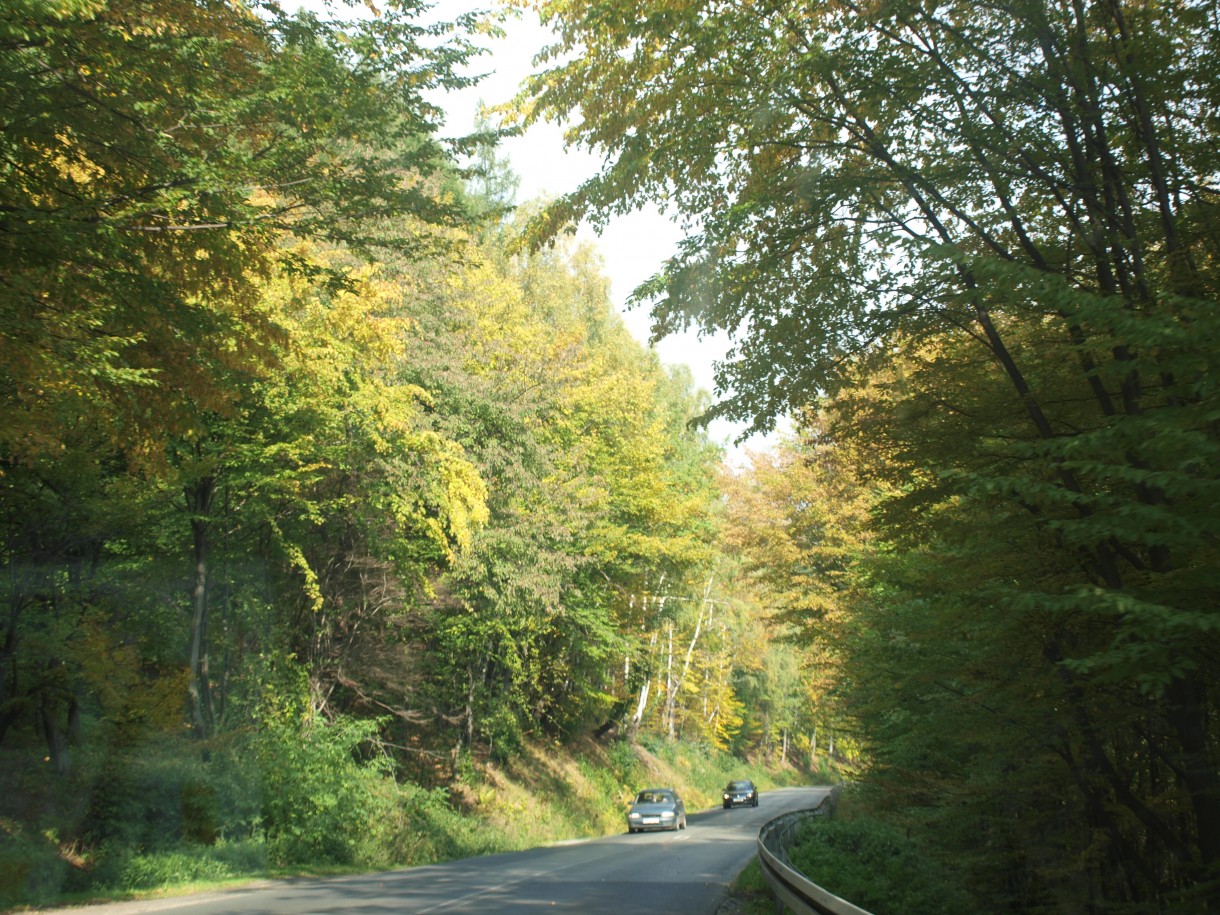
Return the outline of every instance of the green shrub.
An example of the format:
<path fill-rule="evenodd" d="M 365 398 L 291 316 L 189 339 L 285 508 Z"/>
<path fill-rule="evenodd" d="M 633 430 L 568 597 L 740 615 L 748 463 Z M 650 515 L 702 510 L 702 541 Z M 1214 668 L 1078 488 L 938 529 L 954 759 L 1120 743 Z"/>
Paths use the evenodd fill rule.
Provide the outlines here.
<path fill-rule="evenodd" d="M 98 850 L 87 887 L 83 885 L 78 888 L 105 893 L 127 893 L 170 886 L 180 886 L 195 883 L 208 883 L 255 876 L 263 873 L 266 866 L 266 849 L 261 841 L 246 840 L 239 842 L 220 842 L 214 846 L 200 845 L 183 845 L 167 848 L 139 850 L 113 845 L 106 846 Z"/>
<path fill-rule="evenodd" d="M 228 736 L 205 743 L 189 738 L 168 738 L 135 748 L 111 752 L 99 768 L 81 776 L 80 791 L 86 800 L 80 825 L 69 830 L 85 847 L 116 846 L 127 848 L 174 848 L 186 844 L 211 845 L 222 839 L 233 840 L 252 836 L 259 813 L 258 775 L 249 762 L 248 738 Z"/>
<path fill-rule="evenodd" d="M 22 904 L 41 905 L 54 900 L 64 884 L 69 866 L 62 858 L 55 843 L 40 837 L 29 837 L 19 832 L 12 834 L 5 830 L 0 830 L 0 908 L 7 908 Z"/>
<path fill-rule="evenodd" d="M 451 806 L 446 789 L 427 789 L 409 784 L 397 785 L 390 779 L 382 786 L 393 795 L 380 820 L 370 824 L 362 851 L 365 863 L 385 867 L 424 864 L 503 851 L 509 848 L 508 839 L 480 820 L 463 815 Z"/>
<path fill-rule="evenodd" d="M 480 732 L 487 745 L 490 759 L 504 765 L 521 754 L 524 748 L 524 738 L 523 727 L 518 714 L 513 709 L 502 703 L 497 703 L 486 711 L 479 723 Z"/>
<path fill-rule="evenodd" d="M 252 743 L 261 786 L 261 821 L 271 862 L 280 865 L 361 864 L 368 841 L 369 824 L 382 822 L 391 812 L 395 800 L 386 783 L 392 784 L 384 758 L 363 759 L 360 752 L 376 735 L 379 722 L 341 717 L 329 721 L 312 712 L 303 694 L 295 699 L 272 696 L 262 709 Z"/>
<path fill-rule="evenodd" d="M 196 775 L 198 752 L 196 747 L 193 760 L 181 758 L 172 751 L 150 749 L 141 753 L 115 753 L 88 787 L 91 797 L 81 831 L 82 840 L 91 845 L 116 844 L 127 846 L 154 846 L 178 844 L 182 839 L 182 790 Z"/>
<path fill-rule="evenodd" d="M 896 829 L 876 821 L 819 819 L 807 824 L 798 834 L 790 855 L 791 864 L 824 889 L 876 915 L 967 915 L 975 911 L 966 894 L 952 875 Z"/>

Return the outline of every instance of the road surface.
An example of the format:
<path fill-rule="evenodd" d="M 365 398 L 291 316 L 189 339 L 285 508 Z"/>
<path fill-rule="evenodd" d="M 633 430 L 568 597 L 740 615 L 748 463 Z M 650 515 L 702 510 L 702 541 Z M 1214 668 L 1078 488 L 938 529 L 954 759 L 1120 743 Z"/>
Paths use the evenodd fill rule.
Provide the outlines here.
<path fill-rule="evenodd" d="M 426 915 L 577 913 L 584 915 L 713 915 L 724 898 L 729 884 L 756 853 L 759 827 L 787 810 L 816 807 L 829 788 L 791 788 L 760 793 L 760 807 L 690 813 L 685 831 L 631 834 L 624 833 L 598 839 L 573 841 L 543 848 L 373 874 L 327 879 L 295 879 L 207 894 L 59 910 L 87 915 L 323 915 L 330 912 L 351 915 Z"/>

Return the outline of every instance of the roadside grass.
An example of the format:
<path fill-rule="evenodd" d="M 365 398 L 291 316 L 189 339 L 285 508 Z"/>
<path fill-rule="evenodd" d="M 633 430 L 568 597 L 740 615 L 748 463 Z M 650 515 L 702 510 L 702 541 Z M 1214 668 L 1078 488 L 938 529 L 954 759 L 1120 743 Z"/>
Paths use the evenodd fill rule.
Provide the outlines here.
<path fill-rule="evenodd" d="M 506 838 L 506 850 L 531 847 L 555 841 L 612 834 L 625 830 L 624 813 L 637 791 L 648 786 L 672 786 L 679 790 L 691 812 L 720 805 L 721 789 L 730 779 L 750 777 L 763 789 L 810 783 L 810 774 L 791 766 L 764 767 L 702 746 L 647 739 L 641 743 L 615 742 L 604 744 L 589 740 L 566 749 L 554 744 L 530 744 L 508 763 L 463 764 L 453 793 L 460 806 Z M 830 773 L 818 773 L 832 780 Z"/>
<path fill-rule="evenodd" d="M 775 898 L 762 873 L 759 859 L 755 856 L 739 875 L 729 890 L 729 905 L 725 908 L 737 915 L 773 915 L 777 911 Z"/>
<path fill-rule="evenodd" d="M 143 769 L 130 772 L 119 793 L 102 797 L 97 786 L 75 786 L 65 796 L 62 783 L 51 777 L 23 781 L 22 811 L 1 803 L 0 832 L 0 910 L 176 896 L 292 876 L 333 876 L 420 865 L 626 831 L 624 813 L 635 792 L 650 785 L 671 785 L 682 793 L 691 812 L 718 805 L 720 788 L 732 778 L 750 777 L 763 789 L 810 782 L 810 775 L 788 766 L 768 768 L 702 747 L 649 740 L 642 744 L 588 741 L 572 746 L 533 742 L 506 763 L 462 757 L 450 787 L 430 789 L 357 770 L 320 782 L 320 790 L 356 807 L 335 821 L 347 831 L 344 845 L 334 854 L 310 855 L 317 837 L 306 835 L 295 845 L 284 834 L 273 842 L 260 830 L 258 790 L 222 767 L 211 792 L 226 808 L 202 829 L 190 809 L 201 777 L 177 759 L 145 760 Z M 112 834 L 89 842 L 59 837 L 75 835 L 74 823 L 103 803 L 110 808 Z"/>

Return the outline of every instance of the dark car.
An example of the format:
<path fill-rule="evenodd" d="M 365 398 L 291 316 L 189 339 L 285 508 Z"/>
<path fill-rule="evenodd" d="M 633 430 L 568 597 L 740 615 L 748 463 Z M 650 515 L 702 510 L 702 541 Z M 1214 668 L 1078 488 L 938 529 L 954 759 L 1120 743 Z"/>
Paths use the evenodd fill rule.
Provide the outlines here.
<path fill-rule="evenodd" d="M 627 823 L 631 833 L 648 830 L 674 830 L 685 829 L 687 824 L 686 812 L 683 802 L 675 790 L 671 788 L 650 788 L 640 791 L 637 795 L 627 814 Z"/>
<path fill-rule="evenodd" d="M 730 782 L 723 791 L 723 808 L 728 809 L 735 806 L 758 806 L 758 790 L 751 780 L 740 780 Z"/>

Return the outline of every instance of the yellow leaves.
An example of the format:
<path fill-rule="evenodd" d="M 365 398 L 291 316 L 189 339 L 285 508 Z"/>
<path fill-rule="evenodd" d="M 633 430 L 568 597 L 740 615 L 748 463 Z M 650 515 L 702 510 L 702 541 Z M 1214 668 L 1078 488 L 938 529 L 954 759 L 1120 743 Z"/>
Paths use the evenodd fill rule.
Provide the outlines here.
<path fill-rule="evenodd" d="M 411 454 L 420 471 L 413 483 L 417 489 L 400 491 L 396 498 L 396 512 L 402 524 L 422 530 L 452 560 L 454 553 L 468 549 L 476 532 L 490 518 L 487 506 L 488 491 L 485 483 L 459 443 L 432 431 L 417 431 L 402 438 L 401 445 Z"/>
<path fill-rule="evenodd" d="M 356 511 L 384 530 L 380 549 L 402 560 L 404 574 L 420 577 L 469 547 L 477 528 L 488 520 L 486 486 L 459 444 L 428 428 L 422 407 L 431 404 L 431 394 L 422 387 L 401 381 L 400 367 L 407 365 L 410 322 L 403 314 L 404 286 L 390 280 L 381 266 L 350 262 L 342 251 L 322 251 L 303 243 L 289 250 L 296 269 L 275 274 L 267 286 L 266 300 L 289 336 L 281 374 L 267 381 L 264 398 L 294 440 L 275 455 L 276 464 L 292 466 L 290 477 L 305 480 L 295 497 L 315 504 L 319 522 L 332 511 Z M 352 505 L 318 502 L 317 481 L 338 476 L 351 480 L 344 488 Z M 302 552 L 291 560 L 303 575 L 303 587 L 317 610 L 324 593 Z M 307 276 L 315 269 L 325 270 L 329 283 L 319 286 Z"/>
<path fill-rule="evenodd" d="M 324 605 L 324 599 L 321 589 L 318 576 L 299 546 L 293 543 L 282 543 L 283 548 L 291 566 L 301 574 L 303 581 L 302 588 L 310 604 L 311 610 L 315 613 L 320 613 Z"/>
<path fill-rule="evenodd" d="M 55 139 L 61 148 L 56 152 L 49 152 L 47 156 L 52 166 L 59 176 L 78 185 L 86 185 L 106 175 L 105 169 L 87 156 L 80 147 L 70 129 L 65 128 L 55 134 Z"/>
<path fill-rule="evenodd" d="M 109 0 L 33 0 L 40 6 L 54 19 L 63 20 L 74 18 L 86 19 L 91 18 L 105 10 L 109 4 Z"/>
<path fill-rule="evenodd" d="M 441 457 L 441 474 L 446 486 L 448 517 L 448 533 L 459 551 L 469 550 L 475 531 L 488 522 L 490 516 L 487 504 L 488 492 L 486 485 L 457 442 L 447 442 Z"/>
<path fill-rule="evenodd" d="M 269 296 L 294 341 L 291 358 L 310 363 L 310 372 L 326 376 L 324 387 L 340 384 L 340 377 L 349 370 L 362 370 L 373 376 L 376 368 L 389 365 L 405 356 L 404 331 L 408 328 L 406 319 L 397 316 L 397 303 L 401 293 L 397 285 L 382 278 L 378 267 L 368 265 L 350 268 L 339 268 L 337 255 L 318 252 L 312 246 L 301 244 L 288 252 L 324 270 L 338 270 L 342 277 L 342 286 L 334 292 L 323 292 L 301 277 L 279 274 L 268 287 Z"/>

